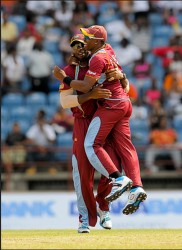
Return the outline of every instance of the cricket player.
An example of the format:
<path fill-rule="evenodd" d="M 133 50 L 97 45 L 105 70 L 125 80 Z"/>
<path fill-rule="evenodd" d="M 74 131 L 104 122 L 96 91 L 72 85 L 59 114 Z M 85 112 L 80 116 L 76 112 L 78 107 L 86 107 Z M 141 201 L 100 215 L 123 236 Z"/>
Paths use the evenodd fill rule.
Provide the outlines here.
<path fill-rule="evenodd" d="M 101 176 L 98 187 L 96 199 L 95 199 L 93 191 L 94 175 L 95 170 L 88 160 L 84 148 L 84 142 L 87 130 L 93 116 L 97 108 L 96 100 L 95 102 L 94 99 L 103 98 L 109 98 L 111 94 L 110 90 L 101 88 L 101 86 L 97 86 L 91 91 L 86 94 L 77 91 L 77 95 L 73 93 L 73 89 L 70 86 L 63 82 L 60 86 L 60 101 L 63 108 L 71 108 L 74 117 L 75 117 L 73 133 L 73 153 L 72 160 L 74 185 L 77 196 L 77 203 L 79 214 L 79 222 L 80 220 L 78 231 L 80 233 L 90 233 L 89 226 L 95 226 L 97 221 L 97 212 L 100 218 L 100 224 L 104 229 L 112 229 L 112 224 L 109 213 L 109 205 L 105 198 L 105 196 L 109 194 L 111 190 L 110 180 L 104 176 Z M 65 67 L 66 74 L 76 79 L 84 79 L 86 73 L 88 69 L 88 63 L 89 57 L 88 53 L 84 48 L 84 36 L 81 34 L 77 34 L 71 40 L 70 44 L 74 56 L 77 60 L 77 65 L 69 65 Z M 121 163 L 119 159 L 108 141 L 106 142 L 104 147 L 121 172 Z M 59 67 L 55 66 L 54 69 L 54 76 L 59 80 Z M 116 77 L 116 73 L 111 72 L 111 77 Z M 119 71 L 117 77 L 121 77 L 122 73 Z M 96 200 L 98 204 L 98 208 L 96 205 Z"/>
<path fill-rule="evenodd" d="M 76 89 L 86 93 L 94 86 L 97 84 L 103 84 L 103 87 L 109 89 L 113 96 L 98 101 L 98 107 L 93 117 L 88 129 L 84 145 L 87 156 L 90 162 L 97 171 L 109 178 L 112 178 L 113 183 L 111 193 L 105 197 L 107 201 L 111 202 L 121 196 L 126 190 L 130 190 L 127 203 L 123 209 L 123 213 L 128 215 L 134 213 L 139 207 L 140 203 L 146 199 L 147 195 L 143 188 L 141 180 L 139 162 L 136 150 L 131 141 L 131 137 L 129 121 L 132 111 L 132 105 L 129 97 L 122 87 L 119 80 L 109 81 L 106 77 L 106 71 L 115 67 L 117 62 L 115 54 L 112 48 L 109 44 L 106 44 L 107 36 L 107 32 L 103 26 L 95 25 L 88 28 L 81 28 L 80 30 L 85 37 L 86 49 L 90 51 L 92 55 L 89 61 L 89 69 L 86 74 L 83 81 L 76 80 L 67 76 L 63 70 L 62 73 L 63 80 L 74 89 Z M 118 170 L 111 158 L 106 151 L 103 146 L 107 137 L 110 133 L 117 153 L 120 157 L 126 176 L 123 176 Z"/>

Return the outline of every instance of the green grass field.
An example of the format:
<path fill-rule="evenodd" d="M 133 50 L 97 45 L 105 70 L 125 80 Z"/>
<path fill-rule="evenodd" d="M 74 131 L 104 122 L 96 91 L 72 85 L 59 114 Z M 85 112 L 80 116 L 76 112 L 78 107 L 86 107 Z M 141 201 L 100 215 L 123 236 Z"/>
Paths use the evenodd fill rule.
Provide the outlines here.
<path fill-rule="evenodd" d="M 149 230 L 131 230 L 91 230 L 90 234 L 78 234 L 76 230 L 35 230 L 7 231 L 3 230 L 1 234 L 1 249 L 182 249 L 182 230 L 159 230 L 155 229 Z"/>

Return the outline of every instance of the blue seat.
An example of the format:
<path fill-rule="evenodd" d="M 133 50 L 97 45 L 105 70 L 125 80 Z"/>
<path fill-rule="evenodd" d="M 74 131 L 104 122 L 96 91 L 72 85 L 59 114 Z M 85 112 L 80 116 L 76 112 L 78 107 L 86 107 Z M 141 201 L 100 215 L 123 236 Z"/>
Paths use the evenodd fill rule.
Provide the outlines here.
<path fill-rule="evenodd" d="M 33 107 L 39 105 L 39 106 L 42 105 L 46 105 L 47 103 L 47 97 L 45 93 L 39 92 L 34 92 L 36 93 L 32 93 L 28 95 L 27 95 L 25 99 L 26 105 L 29 105 Z"/>
<path fill-rule="evenodd" d="M 131 119 L 130 121 L 130 125 L 131 131 L 140 132 L 140 131 L 143 132 L 147 132 L 148 134 L 149 130 L 149 122 L 148 120 L 136 119 Z"/>
<path fill-rule="evenodd" d="M 173 125 L 174 129 L 176 129 L 178 131 L 180 131 L 180 129 L 182 133 L 182 117 L 182 116 L 178 116 L 174 117 L 173 121 Z"/>
<path fill-rule="evenodd" d="M 177 141 L 182 143 L 182 130 L 178 131 L 177 132 L 178 136 Z"/>
<path fill-rule="evenodd" d="M 57 136 L 57 146 L 60 147 L 60 151 L 58 152 L 56 152 L 55 156 L 57 160 L 63 161 L 68 160 L 71 156 L 71 152 L 73 151 L 71 151 L 73 143 L 72 136 L 72 132 L 67 132 L 62 134 L 61 134 Z"/>
<path fill-rule="evenodd" d="M 52 53 L 52 55 L 55 65 L 59 65 L 57 66 L 63 65 L 64 62 L 62 54 L 59 52 L 56 52 Z"/>
<path fill-rule="evenodd" d="M 48 95 L 48 101 L 49 105 L 52 105 L 56 107 L 60 106 L 60 95 L 58 91 L 56 92 L 50 92 Z"/>
<path fill-rule="evenodd" d="M 10 15 L 9 18 L 9 20 L 16 24 L 18 28 L 19 32 L 22 32 L 26 26 L 27 24 L 26 17 L 23 15 Z"/>
<path fill-rule="evenodd" d="M 169 45 L 169 37 L 168 36 L 166 37 L 156 37 L 151 40 L 151 47 L 153 48 L 167 46 Z"/>
<path fill-rule="evenodd" d="M 87 6 L 88 4 L 88 8 L 89 12 L 93 14 L 94 16 L 97 12 L 97 8 L 95 4 L 93 3 L 88 3 Z"/>
<path fill-rule="evenodd" d="M 159 25 L 161 26 L 157 26 L 153 29 L 152 36 L 154 38 L 158 37 L 167 38 L 169 39 L 174 33 L 174 31 L 172 27 L 167 25 Z"/>
<path fill-rule="evenodd" d="M 149 16 L 149 22 L 151 25 L 152 26 L 158 26 L 163 24 L 163 19 L 161 14 L 157 13 L 150 13 Z"/>
<path fill-rule="evenodd" d="M 9 107 L 18 106 L 24 105 L 25 103 L 25 98 L 23 94 L 19 93 L 9 93 L 5 95 L 2 98 L 2 105 Z"/>
<path fill-rule="evenodd" d="M 1 120 L 6 121 L 8 121 L 9 117 L 9 109 L 10 111 L 9 107 L 5 106 L 2 106 L 1 109 Z"/>
<path fill-rule="evenodd" d="M 102 1 L 99 5 L 99 12 L 102 13 L 106 12 L 107 10 L 111 8 L 117 10 L 118 8 L 118 4 L 116 2 L 112 2 L 110 1 L 108 2 L 103 2 L 102 4 Z"/>
<path fill-rule="evenodd" d="M 43 44 L 44 49 L 47 51 L 51 53 L 59 53 L 59 43 L 55 41 L 51 41 L 45 40 Z"/>
<path fill-rule="evenodd" d="M 2 120 L 1 121 L 1 141 L 3 141 L 4 142 L 8 134 L 8 128 L 7 123 L 4 119 Z"/>
<path fill-rule="evenodd" d="M 31 107 L 23 106 L 18 106 L 20 107 L 15 107 L 10 110 L 10 114 L 11 120 L 26 120 L 30 122 L 31 124 L 32 120 L 32 117 L 34 113 Z"/>

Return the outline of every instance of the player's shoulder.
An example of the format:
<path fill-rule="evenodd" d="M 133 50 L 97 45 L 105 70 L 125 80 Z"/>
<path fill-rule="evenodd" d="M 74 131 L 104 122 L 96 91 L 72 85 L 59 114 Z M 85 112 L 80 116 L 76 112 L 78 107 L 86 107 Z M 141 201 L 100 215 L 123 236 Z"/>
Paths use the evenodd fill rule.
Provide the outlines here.
<path fill-rule="evenodd" d="M 74 65 L 68 65 L 64 67 L 64 70 L 66 74 L 67 75 L 74 78 L 75 70 L 76 66 Z"/>

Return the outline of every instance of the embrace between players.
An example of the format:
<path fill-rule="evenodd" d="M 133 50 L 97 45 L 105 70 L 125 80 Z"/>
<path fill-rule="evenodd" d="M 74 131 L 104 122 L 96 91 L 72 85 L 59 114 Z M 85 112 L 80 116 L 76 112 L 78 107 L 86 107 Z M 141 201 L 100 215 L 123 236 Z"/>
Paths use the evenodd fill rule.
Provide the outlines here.
<path fill-rule="evenodd" d="M 79 222 L 78 233 L 90 233 L 89 225 L 93 227 L 97 224 L 97 215 L 100 219 L 100 224 L 104 229 L 112 229 L 112 224 L 110 216 L 110 204 L 119 197 L 126 191 L 130 191 L 127 203 L 123 209 L 123 213 L 127 215 L 135 212 L 139 207 L 140 203 L 146 199 L 147 195 L 142 186 L 139 162 L 136 150 L 131 141 L 129 121 L 132 111 L 132 105 L 127 93 L 129 90 L 129 83 L 126 77 L 118 63 L 114 52 L 111 46 L 106 43 L 107 37 L 107 32 L 103 26 L 96 25 L 88 28 L 80 28 L 82 34 L 78 34 L 72 37 L 70 44 L 73 54 L 70 58 L 69 64 L 63 70 L 56 66 L 54 68 L 54 76 L 60 80 L 60 101 L 63 108 L 71 108 L 73 115 L 75 119 L 73 133 L 73 152 L 72 159 L 74 188 L 77 196 L 77 204 L 79 215 Z M 94 179 L 94 171 L 97 170 L 101 175 L 98 186 L 96 198 L 93 191 Z M 122 168 L 126 174 L 122 176 Z"/>

